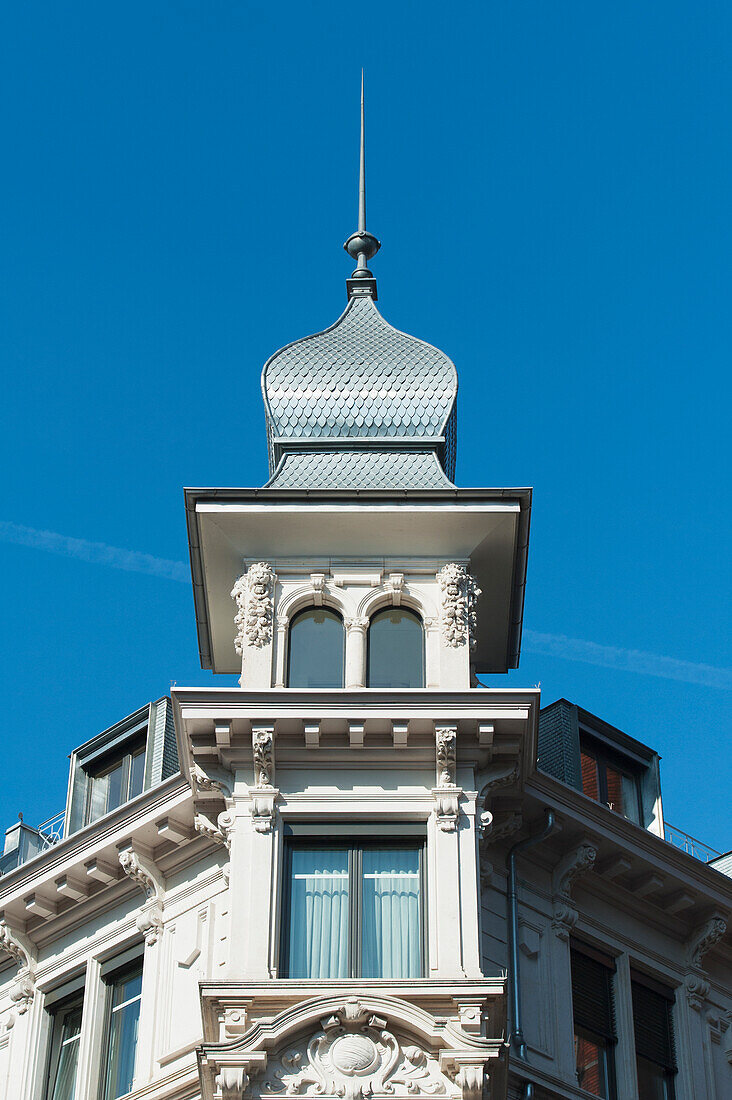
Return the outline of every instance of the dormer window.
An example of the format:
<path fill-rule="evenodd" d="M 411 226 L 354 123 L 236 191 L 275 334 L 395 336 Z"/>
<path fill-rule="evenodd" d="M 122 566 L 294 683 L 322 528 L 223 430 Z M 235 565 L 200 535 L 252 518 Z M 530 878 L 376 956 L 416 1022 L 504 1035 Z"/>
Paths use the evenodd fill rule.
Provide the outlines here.
<path fill-rule="evenodd" d="M 642 820 L 638 769 L 608 749 L 602 744 L 586 737 L 580 737 L 580 758 L 582 791 L 588 797 L 607 806 L 616 813 L 636 823 Z"/>
<path fill-rule="evenodd" d="M 88 824 L 133 798 L 142 793 L 144 782 L 146 751 L 145 735 L 131 746 L 127 745 L 122 753 L 117 753 L 108 758 L 89 775 L 85 821 Z"/>
<path fill-rule="evenodd" d="M 313 607 L 302 611 L 293 618 L 289 632 L 287 686 L 299 688 L 342 688 L 344 684 L 344 659 L 345 639 L 343 621 L 337 613 L 324 607 Z"/>
<path fill-rule="evenodd" d="M 367 686 L 381 688 L 412 688 L 424 686 L 424 634 L 421 621 L 415 613 L 403 608 L 388 608 L 378 612 L 372 617 L 368 631 Z"/>

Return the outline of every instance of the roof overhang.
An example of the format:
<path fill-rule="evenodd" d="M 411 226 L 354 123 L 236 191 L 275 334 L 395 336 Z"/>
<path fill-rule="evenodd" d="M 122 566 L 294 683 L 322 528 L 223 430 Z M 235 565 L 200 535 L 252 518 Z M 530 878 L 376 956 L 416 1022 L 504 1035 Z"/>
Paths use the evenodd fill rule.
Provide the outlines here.
<path fill-rule="evenodd" d="M 476 673 L 502 672 L 519 664 L 531 501 L 531 489 L 350 490 L 218 489 L 185 489 L 189 544 L 201 666 L 218 673 L 239 673 L 241 665 L 234 648 L 235 630 L 231 588 L 248 561 L 267 560 L 276 565 L 277 559 L 339 559 L 428 558 L 468 561 L 481 589 L 475 657 Z"/>

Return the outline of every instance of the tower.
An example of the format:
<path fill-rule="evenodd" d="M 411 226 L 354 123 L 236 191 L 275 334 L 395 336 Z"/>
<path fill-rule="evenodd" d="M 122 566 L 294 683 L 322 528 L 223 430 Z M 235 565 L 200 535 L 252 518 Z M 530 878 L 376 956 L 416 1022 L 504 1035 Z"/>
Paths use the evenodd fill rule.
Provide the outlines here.
<path fill-rule="evenodd" d="M 205 1036 L 199 1059 L 205 1097 L 263 1095 L 283 1080 L 295 1092 L 318 1080 L 328 1094 L 434 1092 L 477 1100 L 486 1074 L 497 1086 L 504 1077 L 505 978 L 483 970 L 479 926 L 479 840 L 487 825 L 515 818 L 515 787 L 535 748 L 539 692 L 479 688 L 476 675 L 515 668 L 519 655 L 531 490 L 455 487 L 457 373 L 445 353 L 392 327 L 377 310 L 377 281 L 368 266 L 380 244 L 366 229 L 363 97 L 358 228 L 344 246 L 357 265 L 347 283 L 346 309 L 331 327 L 281 348 L 265 363 L 262 378 L 271 477 L 263 489 L 188 489 L 186 502 L 201 663 L 215 672 L 240 674 L 240 688 L 174 689 L 173 698 L 186 769 L 193 777 L 197 828 L 219 836 L 229 849 L 230 954 L 221 978 L 201 986 Z"/>

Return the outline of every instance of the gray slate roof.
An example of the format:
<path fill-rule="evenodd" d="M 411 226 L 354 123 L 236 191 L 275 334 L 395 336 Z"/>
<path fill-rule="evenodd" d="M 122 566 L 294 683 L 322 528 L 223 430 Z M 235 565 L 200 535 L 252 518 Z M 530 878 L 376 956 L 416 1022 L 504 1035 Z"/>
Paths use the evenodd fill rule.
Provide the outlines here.
<path fill-rule="evenodd" d="M 268 484 L 267 488 L 293 488 L 306 487 L 315 489 L 326 488 L 453 488 L 434 452 L 369 451 L 324 451 L 285 455 L 274 476 Z"/>
<path fill-rule="evenodd" d="M 328 329 L 290 344 L 273 355 L 263 368 L 262 385 L 267 423 L 271 474 L 279 467 L 271 485 L 295 486 L 294 478 L 337 478 L 341 485 L 371 484 L 386 485 L 387 470 L 405 487 L 412 476 L 430 486 L 451 484 L 455 459 L 457 374 L 451 359 L 430 344 L 396 330 L 383 319 L 370 295 L 353 295 L 341 317 Z M 299 454 L 298 439 L 333 450 L 335 444 L 349 459 Z M 430 451 L 448 475 L 440 480 L 428 458 Z M 424 452 L 419 462 L 413 449 L 417 440 L 424 440 Z M 375 460 L 365 460 L 363 448 L 374 448 Z M 350 451 L 347 440 L 359 438 L 358 451 Z M 399 456 L 399 462 L 386 461 L 385 455 Z M 280 462 L 288 456 L 287 475 Z M 298 484 L 312 485 L 309 479 Z"/>

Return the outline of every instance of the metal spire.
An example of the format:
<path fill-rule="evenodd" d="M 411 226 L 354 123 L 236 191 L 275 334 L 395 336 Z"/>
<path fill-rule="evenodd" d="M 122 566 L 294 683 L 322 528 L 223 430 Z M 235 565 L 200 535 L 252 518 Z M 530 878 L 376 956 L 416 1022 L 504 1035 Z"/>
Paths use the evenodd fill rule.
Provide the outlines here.
<path fill-rule="evenodd" d="M 367 265 L 368 261 L 377 253 L 380 247 L 380 242 L 366 230 L 366 178 L 365 153 L 364 74 L 362 68 L 361 79 L 361 116 L 358 224 L 358 230 L 347 239 L 343 247 L 358 264 L 347 284 L 349 298 L 356 292 L 367 293 L 376 298 L 376 282 Z"/>

